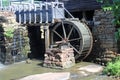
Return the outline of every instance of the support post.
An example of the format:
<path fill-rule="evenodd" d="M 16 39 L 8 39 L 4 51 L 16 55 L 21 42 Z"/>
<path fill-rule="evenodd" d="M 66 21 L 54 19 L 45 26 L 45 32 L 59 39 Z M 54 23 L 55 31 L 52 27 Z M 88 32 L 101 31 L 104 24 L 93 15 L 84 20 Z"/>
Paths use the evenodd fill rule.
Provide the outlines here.
<path fill-rule="evenodd" d="M 45 49 L 48 49 L 50 44 L 49 39 L 50 41 L 49 36 L 49 26 L 47 25 L 44 26 L 45 36 Z"/>

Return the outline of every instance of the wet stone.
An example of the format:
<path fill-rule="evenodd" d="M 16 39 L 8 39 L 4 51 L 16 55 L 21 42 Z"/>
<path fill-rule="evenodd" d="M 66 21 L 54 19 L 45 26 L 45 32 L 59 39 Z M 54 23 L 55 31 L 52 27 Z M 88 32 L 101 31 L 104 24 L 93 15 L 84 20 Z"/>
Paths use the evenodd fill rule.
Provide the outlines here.
<path fill-rule="evenodd" d="M 84 71 L 92 73 L 97 73 L 102 71 L 103 70 L 103 66 L 94 64 L 95 65 L 89 65 L 78 68 L 80 69 L 77 70 Z"/>
<path fill-rule="evenodd" d="M 24 78 L 18 80 L 68 80 L 70 77 L 70 73 L 68 72 L 54 73 L 50 73 L 52 72 L 48 73 L 38 74 L 28 76 Z"/>

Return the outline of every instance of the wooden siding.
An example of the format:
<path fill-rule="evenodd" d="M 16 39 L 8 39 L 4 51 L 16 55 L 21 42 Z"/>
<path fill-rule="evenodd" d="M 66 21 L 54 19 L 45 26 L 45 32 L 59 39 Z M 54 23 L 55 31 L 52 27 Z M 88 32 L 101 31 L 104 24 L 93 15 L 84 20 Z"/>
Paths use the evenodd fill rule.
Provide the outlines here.
<path fill-rule="evenodd" d="M 97 2 L 95 1 L 97 0 L 71 0 L 65 1 L 63 0 L 64 4 L 65 2 L 65 7 L 70 11 L 82 11 L 91 10 L 100 9 L 101 8 L 101 4 Z"/>

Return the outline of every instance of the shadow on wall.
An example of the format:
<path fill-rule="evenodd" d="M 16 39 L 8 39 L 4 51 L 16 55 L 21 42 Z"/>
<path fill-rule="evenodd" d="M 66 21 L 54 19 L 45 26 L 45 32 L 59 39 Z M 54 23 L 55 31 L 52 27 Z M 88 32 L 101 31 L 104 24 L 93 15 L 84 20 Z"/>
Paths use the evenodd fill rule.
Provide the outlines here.
<path fill-rule="evenodd" d="M 93 41 L 93 46 L 92 50 L 90 54 L 85 60 L 91 62 L 96 62 L 96 59 L 99 58 L 100 58 L 100 60 L 103 55 L 105 51 L 105 48 L 101 47 L 101 43 L 100 39 L 96 36 L 93 36 L 94 40 Z"/>
<path fill-rule="evenodd" d="M 117 45 L 119 55 L 120 53 L 120 40 L 117 40 Z"/>
<path fill-rule="evenodd" d="M 6 54 L 5 41 L 4 34 L 4 30 L 2 26 L 2 24 L 0 24 L 0 61 L 1 63 L 5 63 L 6 58 Z"/>

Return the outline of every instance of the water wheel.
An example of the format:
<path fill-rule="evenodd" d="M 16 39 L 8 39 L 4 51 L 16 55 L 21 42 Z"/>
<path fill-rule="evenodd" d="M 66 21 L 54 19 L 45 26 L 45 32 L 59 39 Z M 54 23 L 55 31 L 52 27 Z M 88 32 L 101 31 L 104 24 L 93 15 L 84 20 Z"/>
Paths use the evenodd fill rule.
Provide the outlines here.
<path fill-rule="evenodd" d="M 61 44 L 59 43 L 64 43 L 68 44 L 68 46 L 74 49 L 74 54 L 76 61 L 77 59 L 82 60 L 86 58 L 90 52 L 92 48 L 93 42 L 92 36 L 90 31 L 88 27 L 84 24 L 79 21 L 80 20 L 74 19 L 76 20 L 64 20 L 60 22 L 55 23 L 51 28 L 50 26 L 50 44 L 52 45 Z"/>

